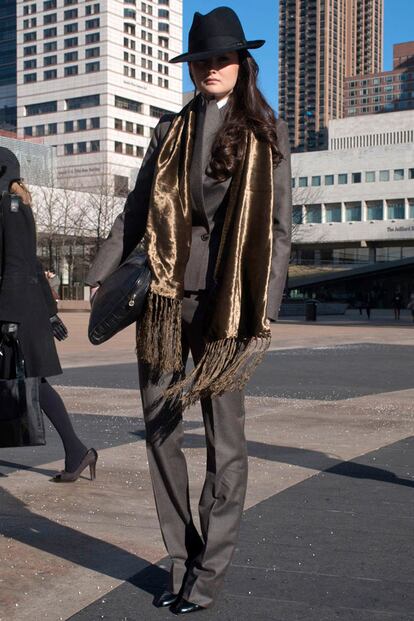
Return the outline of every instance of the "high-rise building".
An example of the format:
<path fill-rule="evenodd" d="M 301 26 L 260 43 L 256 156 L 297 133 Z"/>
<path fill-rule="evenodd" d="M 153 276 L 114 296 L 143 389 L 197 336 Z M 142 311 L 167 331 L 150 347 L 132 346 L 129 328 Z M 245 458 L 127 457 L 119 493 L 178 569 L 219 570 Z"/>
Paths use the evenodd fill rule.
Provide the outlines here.
<path fill-rule="evenodd" d="M 132 0 L 17 0 L 17 75 L 18 133 L 24 136 L 42 138 L 44 143 L 56 146 L 56 185 L 88 189 L 112 186 L 117 194 L 125 193 L 132 187 L 154 127 L 164 113 L 181 109 L 182 81 L 181 66 L 168 64 L 169 58 L 181 52 L 182 26 L 182 0 L 147 0 L 139 3 Z"/>
<path fill-rule="evenodd" d="M 393 45 L 393 70 L 351 76 L 345 80 L 344 103 L 344 117 L 394 111 L 414 109 L 414 41 Z"/>
<path fill-rule="evenodd" d="M 366 66 L 378 71 L 382 66 L 382 0 L 280 0 L 279 29 L 279 113 L 288 122 L 292 149 L 298 151 L 317 150 L 326 148 L 328 120 L 343 117 L 344 78 L 356 71 L 364 72 Z"/>
<path fill-rule="evenodd" d="M 10 130 L 14 131 L 16 128 L 16 0 L 2 0 L 0 4 L 0 129 Z"/>

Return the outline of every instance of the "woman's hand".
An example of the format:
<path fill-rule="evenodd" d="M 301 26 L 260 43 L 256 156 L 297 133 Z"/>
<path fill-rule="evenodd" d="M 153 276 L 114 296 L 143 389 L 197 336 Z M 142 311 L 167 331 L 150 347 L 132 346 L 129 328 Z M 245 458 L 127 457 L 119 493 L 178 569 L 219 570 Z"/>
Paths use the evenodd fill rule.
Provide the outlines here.
<path fill-rule="evenodd" d="M 90 303 L 92 303 L 94 297 L 99 288 L 99 284 L 98 286 L 92 287 L 90 287 Z"/>
<path fill-rule="evenodd" d="M 67 338 L 68 334 L 68 331 L 65 325 L 62 321 L 57 315 L 53 315 L 50 319 L 50 322 L 52 326 L 53 335 L 57 340 L 61 341 Z"/>

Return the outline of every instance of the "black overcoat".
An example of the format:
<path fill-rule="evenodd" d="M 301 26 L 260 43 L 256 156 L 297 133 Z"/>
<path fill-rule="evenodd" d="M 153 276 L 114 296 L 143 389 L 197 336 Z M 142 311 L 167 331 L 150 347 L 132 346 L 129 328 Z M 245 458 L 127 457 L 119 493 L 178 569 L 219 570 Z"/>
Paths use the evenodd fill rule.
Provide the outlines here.
<path fill-rule="evenodd" d="M 19 323 L 18 335 L 26 365 L 26 376 L 31 377 L 47 377 L 62 373 L 55 345 L 52 329 L 49 318 L 57 312 L 57 306 L 40 262 L 36 255 L 36 230 L 32 209 L 15 196 L 4 192 L 0 205 L 0 322 Z M 13 360 L 9 346 L 2 346 L 3 355 L 0 359 L 0 376 L 5 379 L 13 377 Z"/>

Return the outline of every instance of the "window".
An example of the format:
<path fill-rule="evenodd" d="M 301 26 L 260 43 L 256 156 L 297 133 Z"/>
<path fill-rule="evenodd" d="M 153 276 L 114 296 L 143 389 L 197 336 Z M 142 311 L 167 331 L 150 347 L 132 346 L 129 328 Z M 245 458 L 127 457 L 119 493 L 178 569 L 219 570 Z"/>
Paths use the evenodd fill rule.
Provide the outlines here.
<path fill-rule="evenodd" d="M 410 198 L 408 199 L 409 205 L 409 218 L 414 219 L 414 198 Z"/>
<path fill-rule="evenodd" d="M 71 52 L 66 52 L 64 55 L 64 62 L 74 62 L 78 60 L 78 51 L 73 51 Z"/>
<path fill-rule="evenodd" d="M 74 145 L 72 144 L 65 144 L 64 147 L 64 154 L 67 155 L 73 155 L 74 153 Z"/>
<path fill-rule="evenodd" d="M 379 175 L 379 181 L 384 182 L 389 181 L 390 177 L 390 175 L 389 170 L 380 170 Z"/>
<path fill-rule="evenodd" d="M 159 22 L 158 26 L 158 30 L 161 32 L 169 32 L 169 23 Z"/>
<path fill-rule="evenodd" d="M 77 143 L 77 153 L 82 154 L 87 153 L 87 143 L 82 141 Z"/>
<path fill-rule="evenodd" d="M 32 136 L 33 134 L 33 129 L 30 125 L 29 127 L 24 127 L 24 135 L 27 136 Z"/>
<path fill-rule="evenodd" d="M 129 19 L 136 20 L 136 11 L 132 9 L 126 8 L 124 8 L 124 18 Z"/>
<path fill-rule="evenodd" d="M 294 188 L 295 188 L 295 185 L 296 181 L 294 177 L 292 177 L 291 180 L 291 187 Z"/>
<path fill-rule="evenodd" d="M 100 141 L 98 140 L 94 140 L 90 142 L 90 151 L 93 152 L 99 152 L 100 150 Z"/>
<path fill-rule="evenodd" d="M 74 23 L 64 25 L 64 34 L 68 34 L 78 32 L 78 25 L 75 21 Z"/>
<path fill-rule="evenodd" d="M 100 41 L 100 33 L 98 32 L 94 32 L 96 33 L 91 33 L 86 35 L 85 38 L 85 43 L 86 45 L 98 42 Z"/>
<path fill-rule="evenodd" d="M 352 183 L 361 183 L 361 173 L 359 172 L 354 172 L 356 173 L 352 173 Z"/>
<path fill-rule="evenodd" d="M 44 75 L 43 73 L 44 80 L 49 80 L 56 79 L 57 77 L 57 70 L 55 69 L 51 70 L 44 71 Z"/>
<path fill-rule="evenodd" d="M 375 182 L 376 179 L 376 175 L 375 171 L 366 171 L 365 174 L 365 182 L 370 183 Z"/>
<path fill-rule="evenodd" d="M 43 23 L 44 25 L 48 25 L 53 24 L 57 22 L 57 14 L 55 13 L 51 14 L 48 14 L 44 15 Z"/>
<path fill-rule="evenodd" d="M 136 133 L 139 135 L 144 135 L 144 126 L 139 124 L 137 124 L 136 127 Z"/>
<path fill-rule="evenodd" d="M 100 118 L 98 117 L 94 117 L 90 119 L 90 127 L 91 129 L 95 129 L 100 127 Z"/>
<path fill-rule="evenodd" d="M 34 32 L 24 33 L 24 40 L 25 44 L 26 42 L 35 41 L 37 37 L 37 35 L 35 31 Z"/>
<path fill-rule="evenodd" d="M 98 2 L 97 4 L 89 5 L 88 4 L 85 8 L 85 15 L 90 16 L 88 15 L 97 14 L 100 12 L 100 6 Z"/>
<path fill-rule="evenodd" d="M 134 151 L 133 146 L 132 144 L 126 144 L 125 147 L 125 153 L 128 155 L 134 155 Z"/>
<path fill-rule="evenodd" d="M 86 63 L 85 66 L 85 72 L 87 73 L 96 72 L 100 71 L 100 62 L 98 61 L 94 61 L 96 62 Z"/>
<path fill-rule="evenodd" d="M 26 107 L 26 116 L 36 115 L 49 113 L 57 111 L 57 101 L 50 101 L 48 102 L 44 102 L 28 105 Z"/>
<path fill-rule="evenodd" d="M 66 109 L 69 110 L 80 109 L 84 108 L 89 107 L 99 106 L 100 102 L 100 98 L 99 94 L 95 94 L 97 95 L 92 95 L 81 97 L 66 99 Z"/>
<path fill-rule="evenodd" d="M 136 146 L 136 157 L 143 158 L 144 156 L 144 147 L 140 146 Z"/>
<path fill-rule="evenodd" d="M 49 66 L 57 64 L 57 55 L 52 55 L 54 56 L 48 56 L 44 57 L 44 66 Z"/>
<path fill-rule="evenodd" d="M 83 131 L 87 129 L 87 123 L 86 119 L 79 119 L 77 122 L 77 130 L 79 131 Z"/>
<path fill-rule="evenodd" d="M 69 65 L 71 66 L 66 66 L 64 69 L 64 76 L 67 77 L 78 75 L 78 66 L 76 65 Z"/>
<path fill-rule="evenodd" d="M 338 184 L 347 184 L 348 182 L 348 177 L 347 173 L 341 173 L 339 174 L 338 175 Z"/>
<path fill-rule="evenodd" d="M 305 219 L 306 223 L 321 223 L 322 220 L 321 215 L 321 207 L 320 203 L 315 205 L 306 205 L 305 208 Z"/>
<path fill-rule="evenodd" d="M 50 28 L 44 29 L 43 34 L 43 35 L 45 39 L 47 38 L 56 37 L 57 35 L 57 28 L 55 27 Z"/>
<path fill-rule="evenodd" d="M 302 210 L 302 206 L 293 206 L 292 215 L 292 220 L 293 224 L 302 224 L 303 222 Z"/>
<path fill-rule="evenodd" d="M 167 114 L 171 114 L 172 113 L 168 110 L 153 106 L 150 106 L 150 115 L 154 117 L 159 119 L 163 116 Z"/>
<path fill-rule="evenodd" d="M 66 6 L 78 4 L 78 0 L 64 0 L 64 6 Z"/>
<path fill-rule="evenodd" d="M 130 35 L 136 36 L 135 35 L 135 25 L 130 24 L 128 23 L 124 23 L 124 32 Z"/>
<path fill-rule="evenodd" d="M 169 40 L 167 37 L 159 36 L 158 39 L 158 45 L 161 47 L 168 48 L 169 46 Z"/>
<path fill-rule="evenodd" d="M 49 123 L 47 127 L 47 135 L 56 135 L 57 133 L 57 123 Z"/>
<path fill-rule="evenodd" d="M 77 19 L 78 17 L 78 10 L 76 7 L 75 9 L 71 9 L 67 10 L 64 11 L 64 20 L 68 20 Z"/>
<path fill-rule="evenodd" d="M 404 219 L 405 215 L 405 203 L 403 198 L 401 199 L 391 199 L 387 200 L 387 207 L 388 219 Z"/>
<path fill-rule="evenodd" d="M 334 175 L 330 174 L 331 175 L 325 175 L 325 185 L 333 185 L 334 183 Z"/>
<path fill-rule="evenodd" d="M 85 29 L 98 29 L 100 26 L 100 19 L 98 18 L 93 18 L 95 19 L 87 20 L 85 22 Z"/>
<path fill-rule="evenodd" d="M 65 133 L 69 133 L 74 131 L 74 121 L 65 121 L 64 126 L 64 131 Z"/>
<path fill-rule="evenodd" d="M 404 180 L 404 169 L 394 169 L 394 172 L 393 179 L 396 181 Z"/>
<path fill-rule="evenodd" d="M 24 70 L 27 70 L 36 68 L 37 64 L 37 60 L 35 59 L 32 59 L 24 61 Z"/>
<path fill-rule="evenodd" d="M 115 118 L 114 121 L 114 126 L 116 130 L 118 130 L 122 131 L 123 127 L 123 121 L 120 119 Z"/>
<path fill-rule="evenodd" d="M 37 125 L 35 128 L 36 136 L 43 137 L 41 136 L 45 136 L 45 127 L 42 123 L 41 125 Z"/>
<path fill-rule="evenodd" d="M 339 203 L 328 203 L 325 205 L 326 221 L 327 222 L 341 222 L 341 204 Z"/>
<path fill-rule="evenodd" d="M 37 80 L 37 74 L 35 73 L 31 73 L 29 74 L 24 74 L 24 83 L 36 82 Z"/>
<path fill-rule="evenodd" d="M 56 0 L 45 0 L 43 4 L 43 10 L 46 11 L 54 9 L 56 9 L 57 3 L 56 5 Z"/>
<path fill-rule="evenodd" d="M 122 147 L 122 143 L 117 141 L 115 141 L 115 152 L 118 153 L 122 153 L 123 151 Z"/>
<path fill-rule="evenodd" d="M 308 185 L 308 178 L 306 177 L 299 177 L 299 187 L 307 187 Z"/>
<path fill-rule="evenodd" d="M 354 221 L 361 221 L 361 202 L 355 201 L 356 202 L 351 202 L 345 203 L 345 219 L 347 222 Z"/>
<path fill-rule="evenodd" d="M 99 57 L 100 55 L 100 48 L 98 47 L 94 47 L 96 48 L 89 48 L 85 50 L 85 58 L 92 58 Z"/>
<path fill-rule="evenodd" d="M 57 41 L 52 41 L 54 42 L 50 42 L 44 43 L 43 52 L 45 53 L 49 53 L 57 50 Z"/>
<path fill-rule="evenodd" d="M 321 184 L 321 177 L 319 176 L 312 176 L 311 183 L 311 185 L 315 187 L 316 186 L 320 186 Z"/>
<path fill-rule="evenodd" d="M 23 20 L 23 25 L 24 29 L 36 27 L 37 25 L 37 19 L 35 18 L 29 18 L 31 19 L 27 19 Z"/>
<path fill-rule="evenodd" d="M 34 55 L 37 53 L 37 49 L 36 45 L 34 45 L 30 46 L 24 47 L 24 56 Z"/>
<path fill-rule="evenodd" d="M 122 97 L 119 96 L 115 96 L 115 106 L 119 108 L 126 109 L 133 112 L 142 112 L 142 103 Z"/>
<path fill-rule="evenodd" d="M 128 192 L 129 192 L 128 181 L 128 177 L 119 175 L 114 175 L 114 191 L 116 196 L 127 196 Z"/>
<path fill-rule="evenodd" d="M 64 40 L 64 47 L 65 49 L 78 46 L 78 37 L 73 37 L 65 39 Z"/>
<path fill-rule="evenodd" d="M 408 179 L 413 180 L 414 178 L 414 168 L 409 168 L 408 171 Z"/>
<path fill-rule="evenodd" d="M 383 206 L 381 200 L 366 201 L 367 209 L 367 220 L 383 220 Z"/>
<path fill-rule="evenodd" d="M 165 9 L 159 9 L 158 12 L 158 17 L 161 18 L 165 19 L 169 19 L 169 11 Z"/>
<path fill-rule="evenodd" d="M 126 121 L 125 124 L 125 130 L 128 132 L 133 133 L 133 123 L 129 121 Z"/>

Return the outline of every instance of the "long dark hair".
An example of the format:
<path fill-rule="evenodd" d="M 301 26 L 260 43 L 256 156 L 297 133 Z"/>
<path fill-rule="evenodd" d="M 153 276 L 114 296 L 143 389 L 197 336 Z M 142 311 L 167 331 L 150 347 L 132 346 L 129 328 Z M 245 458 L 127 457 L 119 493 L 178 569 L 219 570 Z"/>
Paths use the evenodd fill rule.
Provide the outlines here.
<path fill-rule="evenodd" d="M 282 154 L 279 150 L 275 115 L 257 85 L 259 66 L 247 50 L 239 52 L 240 67 L 237 82 L 229 98 L 225 120 L 213 143 L 207 174 L 214 179 L 220 182 L 225 180 L 233 175 L 239 161 L 243 158 L 244 138 L 247 131 L 251 130 L 257 139 L 269 144 L 271 148 L 274 166 L 278 165 L 282 158 Z"/>

